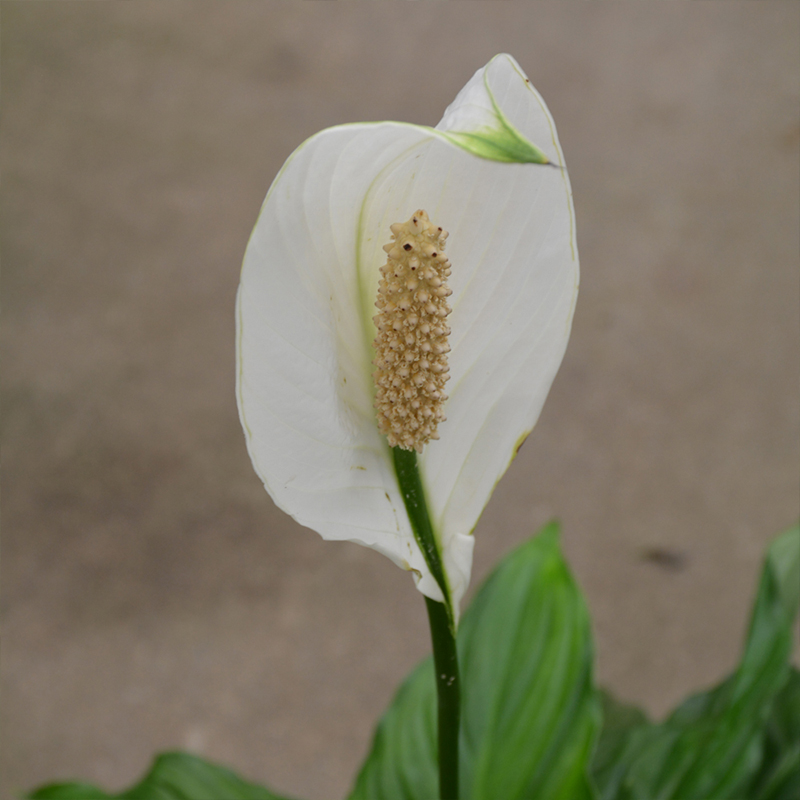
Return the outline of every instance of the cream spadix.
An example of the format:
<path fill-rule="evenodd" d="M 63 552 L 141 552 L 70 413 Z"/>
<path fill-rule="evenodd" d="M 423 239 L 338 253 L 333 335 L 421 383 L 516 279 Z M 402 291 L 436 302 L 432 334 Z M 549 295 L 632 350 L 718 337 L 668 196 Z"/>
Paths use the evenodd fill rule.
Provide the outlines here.
<path fill-rule="evenodd" d="M 437 419 L 421 442 L 395 430 L 395 441 L 418 450 L 419 471 L 451 598 L 456 607 L 469 582 L 474 527 L 496 484 L 536 421 L 567 344 L 578 287 L 578 262 L 570 186 L 554 125 L 544 103 L 513 58 L 501 54 L 476 73 L 451 104 L 436 129 L 396 122 L 350 124 L 327 129 L 306 140 L 288 159 L 270 188 L 246 251 L 237 303 L 237 393 L 240 415 L 253 465 L 278 506 L 325 538 L 354 541 L 376 549 L 413 574 L 421 591 L 437 601 L 444 598 L 414 537 L 401 494 L 387 436 L 400 421 L 386 410 L 379 380 L 389 355 L 372 343 L 398 332 L 412 354 L 408 373 L 394 390 L 417 388 L 426 342 L 431 348 L 424 376 L 441 396 L 450 396 L 430 412 Z M 435 274 L 422 288 L 436 311 L 429 318 L 443 321 L 441 336 L 417 340 L 418 314 L 411 346 L 408 325 L 394 332 L 395 317 L 385 327 L 375 306 L 381 280 L 396 280 L 380 269 L 393 261 L 410 269 L 408 250 L 392 253 L 417 210 L 451 234 L 446 243 L 452 275 Z M 422 295 L 406 281 L 406 292 L 416 304 Z M 436 279 L 450 285 L 434 301 Z"/>
<path fill-rule="evenodd" d="M 387 262 L 380 270 L 382 275 L 375 304 L 380 313 L 372 317 L 377 329 L 375 340 L 375 373 L 377 418 L 380 431 L 386 435 L 390 445 L 422 453 L 424 445 L 432 439 L 439 439 L 438 426 L 445 418 L 442 408 L 447 398 L 443 388 L 448 378 L 447 341 L 450 331 L 445 318 L 452 312 L 446 299 L 453 293 L 447 284 L 451 264 L 444 253 L 447 232 L 433 224 L 424 210 L 420 209 L 405 223 L 391 225 L 393 243 L 383 246 L 389 256 Z"/>

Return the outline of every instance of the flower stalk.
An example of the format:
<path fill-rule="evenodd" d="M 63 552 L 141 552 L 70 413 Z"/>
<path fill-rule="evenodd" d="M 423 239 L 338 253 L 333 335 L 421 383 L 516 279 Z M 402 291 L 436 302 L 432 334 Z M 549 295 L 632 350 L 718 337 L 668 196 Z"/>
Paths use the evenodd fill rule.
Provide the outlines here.
<path fill-rule="evenodd" d="M 446 606 L 442 604 L 425 597 L 431 631 L 437 692 L 437 733 L 439 764 L 439 777 L 440 797 L 444 800 L 459 800 L 459 741 L 460 719 L 460 684 L 456 642 L 456 638 L 450 625 Z"/>
<path fill-rule="evenodd" d="M 431 632 L 437 693 L 437 734 L 439 761 L 440 800 L 458 800 L 460 705 L 460 684 L 457 653 L 455 616 L 451 595 L 427 508 L 424 491 L 417 466 L 417 455 L 415 451 L 393 446 L 392 455 L 398 481 L 414 534 L 430 570 L 440 587 L 445 599 L 444 604 L 425 597 Z"/>

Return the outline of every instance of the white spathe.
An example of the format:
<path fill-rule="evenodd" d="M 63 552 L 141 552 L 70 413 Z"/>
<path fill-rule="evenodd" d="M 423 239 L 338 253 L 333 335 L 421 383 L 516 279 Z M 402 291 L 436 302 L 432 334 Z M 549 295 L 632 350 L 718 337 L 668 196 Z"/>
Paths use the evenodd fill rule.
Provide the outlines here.
<path fill-rule="evenodd" d="M 390 224 L 406 220 L 419 207 L 450 233 L 446 252 L 452 262 L 450 382 L 439 440 L 427 444 L 418 465 L 456 611 L 468 584 L 472 563 L 473 529 L 494 488 L 537 419 L 566 349 L 578 290 L 579 272 L 571 191 L 566 170 L 557 166 L 508 162 L 513 158 L 537 158 L 541 150 L 553 165 L 564 164 L 554 124 L 545 105 L 513 58 L 501 54 L 474 75 L 445 113 L 437 129 L 394 122 L 350 124 L 323 130 L 302 144 L 288 159 L 268 192 L 245 255 L 237 303 L 237 398 L 251 459 L 269 494 L 280 508 L 327 539 L 352 541 L 374 548 L 414 574 L 419 590 L 434 600 L 444 599 L 413 536 L 386 440 L 378 431 L 373 403 L 372 356 L 374 302 Z"/>

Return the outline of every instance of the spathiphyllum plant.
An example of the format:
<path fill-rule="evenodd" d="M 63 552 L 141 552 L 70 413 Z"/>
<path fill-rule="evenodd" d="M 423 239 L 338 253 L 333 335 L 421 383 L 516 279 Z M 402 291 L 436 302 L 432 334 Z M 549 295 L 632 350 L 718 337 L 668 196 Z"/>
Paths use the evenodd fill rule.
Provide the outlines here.
<path fill-rule="evenodd" d="M 275 504 L 326 539 L 353 541 L 379 551 L 410 573 L 426 600 L 434 653 L 407 678 L 381 722 L 348 800 L 798 800 L 800 796 L 800 674 L 788 665 L 800 592 L 800 529 L 795 527 L 774 541 L 767 555 L 741 664 L 723 683 L 691 698 L 658 724 L 594 687 L 588 609 L 560 551 L 555 522 L 505 557 L 459 622 L 459 606 L 469 583 L 475 525 L 495 485 L 534 426 L 566 348 L 578 291 L 578 260 L 570 185 L 554 124 L 544 103 L 513 58 L 501 54 L 473 76 L 434 128 L 395 122 L 347 124 L 316 133 L 291 155 L 270 187 L 245 254 L 237 303 L 237 393 L 240 416 L 252 462 Z M 278 796 L 194 755 L 161 754 L 141 783 L 116 796 L 79 783 L 47 785 L 28 797 L 51 800 L 280 800 Z"/>
<path fill-rule="evenodd" d="M 578 262 L 570 188 L 553 122 L 542 100 L 511 56 L 499 55 L 476 74 L 454 100 L 436 129 L 394 122 L 346 125 L 322 131 L 295 150 L 271 186 L 245 255 L 238 300 L 238 394 L 240 414 L 253 464 L 277 505 L 327 539 L 349 540 L 377 549 L 412 574 L 428 602 L 439 682 L 440 751 L 444 765 L 442 796 L 457 797 L 459 682 L 455 644 L 459 604 L 469 582 L 473 546 L 472 531 L 494 487 L 534 425 L 566 348 L 578 287 Z"/>

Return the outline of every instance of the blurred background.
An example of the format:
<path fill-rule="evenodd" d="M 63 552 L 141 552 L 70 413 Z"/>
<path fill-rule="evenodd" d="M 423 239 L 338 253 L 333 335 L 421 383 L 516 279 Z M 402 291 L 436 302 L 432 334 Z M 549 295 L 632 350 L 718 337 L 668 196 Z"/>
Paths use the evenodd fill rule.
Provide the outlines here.
<path fill-rule="evenodd" d="M 500 51 L 513 54 L 546 100 L 556 121 L 573 183 L 583 280 L 569 349 L 538 426 L 497 490 L 476 531 L 474 588 L 501 556 L 555 515 L 563 521 L 563 544 L 594 617 L 598 681 L 659 716 L 686 694 L 720 679 L 737 660 L 764 547 L 798 517 L 798 198 L 800 6 L 782 3 L 295 3 L 5 3 L 2 9 L 3 512 L 2 797 L 52 779 L 83 778 L 118 790 L 140 776 L 159 749 L 187 748 L 289 794 L 314 800 L 344 796 L 368 747 L 375 722 L 406 672 L 430 650 L 424 605 L 409 576 L 380 555 L 351 544 L 326 543 L 276 510 L 250 466 L 234 399 L 234 301 L 241 258 L 263 197 L 284 160 L 308 135 L 339 122 L 392 119 L 433 125 L 472 73 Z"/>

